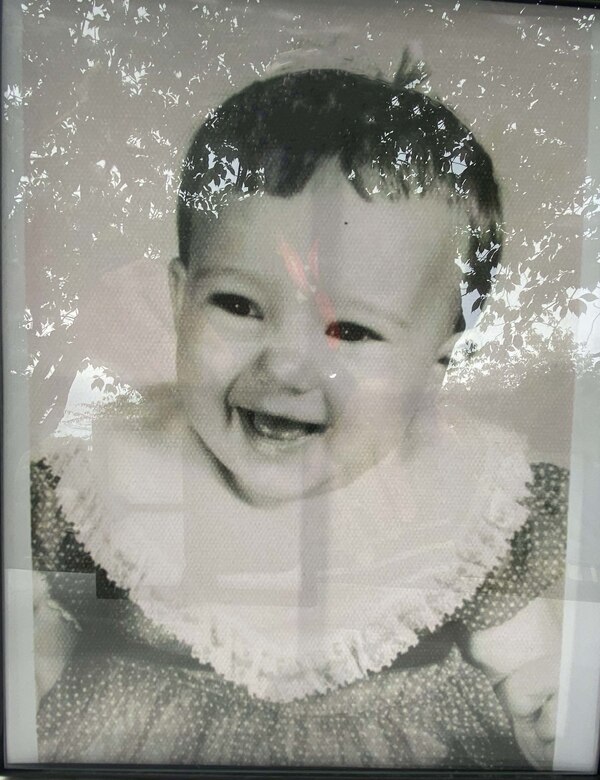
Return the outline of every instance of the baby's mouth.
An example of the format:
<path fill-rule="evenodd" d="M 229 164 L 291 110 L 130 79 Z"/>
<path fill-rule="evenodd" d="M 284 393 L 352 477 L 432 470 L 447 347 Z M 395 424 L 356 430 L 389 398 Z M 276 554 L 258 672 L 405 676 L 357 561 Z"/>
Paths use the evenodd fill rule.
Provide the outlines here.
<path fill-rule="evenodd" d="M 238 407 L 239 414 L 245 429 L 254 437 L 276 441 L 290 443 L 324 433 L 327 427 L 325 424 L 303 421 L 277 415 L 272 415 L 264 412 Z"/>

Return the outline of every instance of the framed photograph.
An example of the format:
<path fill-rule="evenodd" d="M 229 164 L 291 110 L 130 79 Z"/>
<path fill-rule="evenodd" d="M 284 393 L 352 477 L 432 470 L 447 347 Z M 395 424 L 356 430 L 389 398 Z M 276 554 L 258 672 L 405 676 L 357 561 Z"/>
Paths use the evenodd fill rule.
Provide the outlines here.
<path fill-rule="evenodd" d="M 595 3 L 549 5 L 488 0 L 331 0 L 26 0 L 4 3 L 2 37 L 3 664 L 4 771 L 43 769 L 71 773 L 142 770 L 231 771 L 524 771 L 597 773 L 600 712 L 600 27 Z"/>

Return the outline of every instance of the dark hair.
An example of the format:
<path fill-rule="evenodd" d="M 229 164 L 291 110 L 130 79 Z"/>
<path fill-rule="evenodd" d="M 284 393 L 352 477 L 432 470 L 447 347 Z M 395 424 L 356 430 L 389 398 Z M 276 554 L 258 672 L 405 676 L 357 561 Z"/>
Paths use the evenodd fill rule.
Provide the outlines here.
<path fill-rule="evenodd" d="M 341 172 L 365 201 L 378 197 L 400 199 L 442 190 L 451 201 L 463 202 L 468 216 L 469 256 L 464 259 L 466 292 L 479 292 L 473 310 L 480 307 L 487 296 L 501 252 L 501 201 L 491 159 L 469 130 L 445 105 L 413 88 L 403 63 L 394 83 L 333 69 L 300 71 L 255 82 L 227 100 L 197 131 L 184 161 L 178 206 L 179 253 L 183 263 L 188 264 L 192 208 L 214 218 L 232 197 L 237 200 L 255 192 L 287 198 L 301 191 L 322 163 L 337 158 Z M 461 315 L 456 329 L 465 328 Z"/>

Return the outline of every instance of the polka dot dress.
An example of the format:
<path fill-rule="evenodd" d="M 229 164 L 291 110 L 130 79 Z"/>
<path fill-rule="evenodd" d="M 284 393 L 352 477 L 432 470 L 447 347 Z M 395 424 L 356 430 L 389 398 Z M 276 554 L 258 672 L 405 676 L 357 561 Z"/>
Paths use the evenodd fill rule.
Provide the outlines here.
<path fill-rule="evenodd" d="M 460 650 L 463 633 L 503 623 L 562 576 L 566 532 L 567 472 L 549 464 L 535 464 L 525 503 L 530 518 L 514 537 L 508 558 L 491 573 L 472 599 L 433 634 L 424 634 L 418 648 L 400 657 L 387 669 L 332 692 L 285 703 L 259 700 L 193 659 L 187 647 L 150 622 L 93 561 L 78 542 L 55 500 L 57 478 L 43 460 L 32 466 L 33 543 L 35 567 L 45 573 L 58 620 L 69 620 L 78 642 L 58 679 L 43 697 L 38 712 L 39 759 L 50 763 L 205 764 L 271 766 L 317 766 L 435 768 L 515 768 L 527 766 L 513 739 L 510 722 L 485 675 L 466 661 Z"/>

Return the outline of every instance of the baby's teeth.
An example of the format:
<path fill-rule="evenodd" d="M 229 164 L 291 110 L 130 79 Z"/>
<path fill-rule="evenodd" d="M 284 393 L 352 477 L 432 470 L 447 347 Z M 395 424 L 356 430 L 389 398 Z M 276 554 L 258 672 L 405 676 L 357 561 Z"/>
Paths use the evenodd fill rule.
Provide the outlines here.
<path fill-rule="evenodd" d="M 261 413 L 254 413 L 253 418 L 253 423 L 254 427 L 259 434 L 267 437 L 287 441 L 296 439 L 307 434 L 306 426 L 301 423 Z"/>

